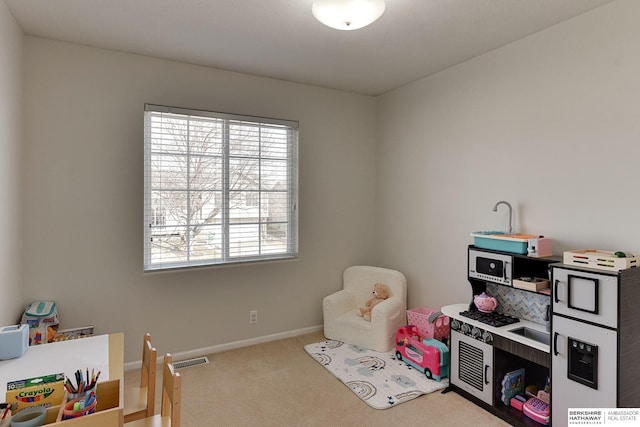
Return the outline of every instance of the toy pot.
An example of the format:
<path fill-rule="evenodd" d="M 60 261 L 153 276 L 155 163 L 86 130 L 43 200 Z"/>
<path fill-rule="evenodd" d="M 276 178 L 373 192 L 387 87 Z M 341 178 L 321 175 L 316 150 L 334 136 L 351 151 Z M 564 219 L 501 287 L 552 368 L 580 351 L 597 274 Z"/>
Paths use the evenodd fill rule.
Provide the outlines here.
<path fill-rule="evenodd" d="M 474 303 L 480 312 L 489 313 L 493 311 L 498 305 L 498 301 L 493 297 L 484 292 L 479 295 L 474 296 Z"/>

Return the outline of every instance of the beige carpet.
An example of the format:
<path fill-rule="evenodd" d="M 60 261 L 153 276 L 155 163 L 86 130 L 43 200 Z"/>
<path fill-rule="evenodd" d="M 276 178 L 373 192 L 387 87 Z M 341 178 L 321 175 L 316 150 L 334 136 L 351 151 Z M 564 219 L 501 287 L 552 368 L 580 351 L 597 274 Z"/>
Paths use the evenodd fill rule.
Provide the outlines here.
<path fill-rule="evenodd" d="M 209 355 L 210 364 L 180 369 L 183 380 L 182 423 L 183 427 L 220 426 L 381 426 L 418 425 L 463 427 L 468 426 L 509 426 L 507 424 L 453 392 L 443 394 L 436 392 L 416 398 L 399 406 L 381 411 L 368 406 L 305 352 L 304 346 L 326 338 L 320 332 L 282 340 Z M 125 373 L 125 383 L 139 381 L 139 370 Z M 159 397 L 155 409 L 160 412 Z"/>

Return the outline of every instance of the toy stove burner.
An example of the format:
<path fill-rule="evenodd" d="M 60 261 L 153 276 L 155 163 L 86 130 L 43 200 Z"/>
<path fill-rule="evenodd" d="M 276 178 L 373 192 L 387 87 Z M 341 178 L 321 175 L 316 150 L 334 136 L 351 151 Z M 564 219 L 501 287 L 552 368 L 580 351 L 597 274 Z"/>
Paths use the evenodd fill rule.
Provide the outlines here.
<path fill-rule="evenodd" d="M 486 313 L 478 311 L 470 311 L 466 310 L 459 313 L 460 315 L 489 325 L 495 327 L 499 327 L 519 322 L 518 318 L 501 313 L 497 312 Z"/>

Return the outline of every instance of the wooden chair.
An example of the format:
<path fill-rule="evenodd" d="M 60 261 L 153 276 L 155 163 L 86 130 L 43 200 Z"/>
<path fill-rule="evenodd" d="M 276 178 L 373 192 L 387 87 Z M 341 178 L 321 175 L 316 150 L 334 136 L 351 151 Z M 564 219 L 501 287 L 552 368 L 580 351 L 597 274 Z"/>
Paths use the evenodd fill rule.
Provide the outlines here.
<path fill-rule="evenodd" d="M 180 427 L 181 409 L 181 377 L 179 373 L 175 372 L 172 361 L 172 357 L 168 352 L 164 357 L 164 362 L 162 386 L 162 390 L 161 413 L 150 417 L 128 423 L 126 427 Z"/>
<path fill-rule="evenodd" d="M 149 333 L 146 333 L 143 340 L 141 376 L 140 385 L 137 387 L 125 385 L 124 392 L 124 423 L 144 418 L 153 416 L 155 411 L 157 350 L 151 344 L 151 337 Z"/>

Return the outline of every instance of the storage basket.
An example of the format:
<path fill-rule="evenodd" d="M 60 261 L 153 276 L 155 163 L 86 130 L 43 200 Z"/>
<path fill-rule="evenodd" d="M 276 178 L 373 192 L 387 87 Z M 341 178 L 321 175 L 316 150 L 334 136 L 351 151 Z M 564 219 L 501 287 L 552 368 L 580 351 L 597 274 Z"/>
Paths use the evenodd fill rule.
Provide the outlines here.
<path fill-rule="evenodd" d="M 563 260 L 564 264 L 580 266 L 611 271 L 618 271 L 638 266 L 638 257 L 634 256 L 620 257 L 616 257 L 614 252 L 594 249 L 587 249 L 585 250 L 577 250 L 564 252 Z"/>
<path fill-rule="evenodd" d="M 407 313 L 408 323 L 417 327 L 419 333 L 422 338 L 434 338 L 439 340 L 448 339 L 449 337 L 449 317 L 442 314 L 439 310 L 421 307 L 408 310 Z"/>

